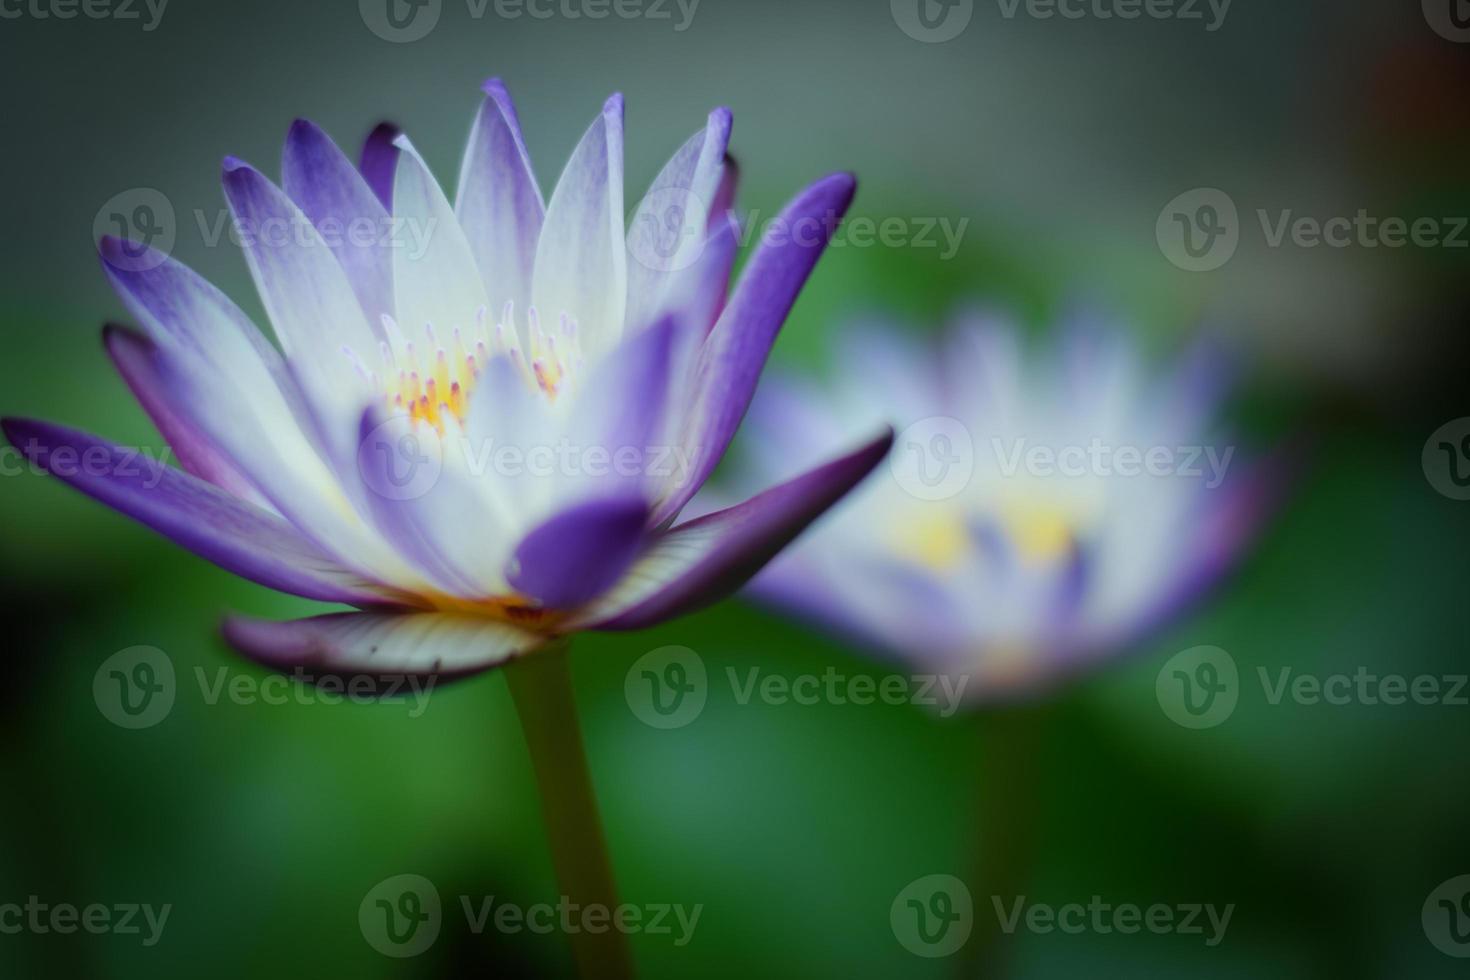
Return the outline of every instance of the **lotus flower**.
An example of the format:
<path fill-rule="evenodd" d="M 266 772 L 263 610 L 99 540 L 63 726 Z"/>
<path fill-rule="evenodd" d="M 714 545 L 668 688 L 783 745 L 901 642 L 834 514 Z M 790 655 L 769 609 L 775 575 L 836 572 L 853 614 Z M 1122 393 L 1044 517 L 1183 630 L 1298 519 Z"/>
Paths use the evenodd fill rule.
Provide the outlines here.
<path fill-rule="evenodd" d="M 1050 350 L 1027 352 L 1016 330 L 997 318 L 965 317 L 936 351 L 891 328 L 865 326 L 844 332 L 831 386 L 785 377 L 767 377 L 746 424 L 745 475 L 765 477 L 878 417 L 892 418 L 901 429 L 888 474 L 868 482 L 751 582 L 751 595 L 858 640 L 907 664 L 962 678 L 969 698 L 984 701 L 1021 695 L 1124 651 L 1204 592 L 1239 558 L 1273 500 L 1278 467 L 1244 464 L 1215 422 L 1228 374 L 1214 345 L 1201 340 L 1171 369 L 1154 373 L 1120 327 L 1078 321 Z"/>
<path fill-rule="evenodd" d="M 768 236 L 726 301 L 739 230 L 730 212 L 736 172 L 726 153 L 732 117 L 719 109 L 662 171 L 625 232 L 622 98 L 611 97 L 580 143 L 547 204 L 543 202 L 509 95 L 492 80 L 475 121 L 453 205 L 407 139 L 385 125 L 369 136 L 358 168 L 312 123 L 296 122 L 285 146 L 281 188 L 236 158 L 224 162 L 224 192 L 280 351 L 224 294 L 166 255 L 116 238 L 99 243 L 105 272 L 143 332 L 109 326 L 105 344 L 118 369 L 179 459 L 182 470 L 149 464 L 105 440 L 45 422 L 6 419 L 5 435 L 38 466 L 235 574 L 274 589 L 359 610 L 285 623 L 229 618 L 224 633 L 245 654 L 274 667 L 455 677 L 492 667 L 578 630 L 640 628 L 706 604 L 734 590 L 883 458 L 887 435 L 735 507 L 680 524 L 678 516 L 719 460 L 746 410 L 776 334 L 855 191 L 850 175 L 828 176 L 792 201 L 780 223 L 828 228 L 827 236 Z M 47 466 L 72 454 L 109 466 Z"/>

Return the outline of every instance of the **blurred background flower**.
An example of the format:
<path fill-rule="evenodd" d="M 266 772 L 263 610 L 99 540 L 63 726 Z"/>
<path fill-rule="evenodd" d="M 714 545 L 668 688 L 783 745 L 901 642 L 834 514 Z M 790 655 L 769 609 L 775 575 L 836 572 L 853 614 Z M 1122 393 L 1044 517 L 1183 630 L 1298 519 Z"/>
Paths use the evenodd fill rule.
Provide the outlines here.
<path fill-rule="evenodd" d="M 1236 446 L 1218 418 L 1230 368 L 1214 344 L 1201 340 L 1166 370 L 1150 366 L 1125 326 L 1077 316 L 1030 352 L 1013 323 L 976 313 L 958 321 L 941 343 L 927 345 L 894 325 L 856 325 L 836 334 L 828 384 L 783 374 L 765 377 L 744 429 L 742 486 L 763 485 L 834 444 L 851 444 L 886 416 L 901 430 L 888 468 L 860 488 L 752 581 L 749 593 L 921 668 L 952 675 L 971 702 L 1021 696 L 1125 651 L 1212 587 L 1252 541 L 1281 483 Z"/>
<path fill-rule="evenodd" d="M 1017 931 L 1012 975 L 1454 977 L 1462 969 L 1425 932 L 1425 902 L 1470 866 L 1463 835 L 1470 799 L 1459 761 L 1470 744 L 1470 709 L 1452 704 L 1309 703 L 1276 685 L 1343 675 L 1449 678 L 1466 673 L 1469 509 L 1422 456 L 1432 433 L 1469 413 L 1463 388 L 1466 250 L 1444 242 L 1467 212 L 1466 45 L 1437 31 L 1419 3 L 1234 4 L 1216 31 L 1205 20 L 1033 17 L 1026 4 L 954 4 L 948 40 L 920 39 L 915 6 L 881 0 L 755 0 L 633 4 L 634 16 L 566 16 L 560 4 L 399 3 L 396 33 L 386 3 L 170 2 L 160 17 L 35 17 L 50 5 L 5 5 L 0 38 L 9 152 L 0 158 L 11 234 L 0 236 L 0 414 L 42 416 L 155 449 L 151 425 L 116 378 L 95 331 L 121 311 L 96 266 L 95 239 L 123 223 L 237 298 L 251 293 L 215 178 L 225 153 L 268 161 L 297 113 L 352 142 L 385 117 L 408 123 L 435 173 L 453 173 L 480 80 L 497 73 L 516 89 L 533 159 L 566 160 L 596 103 L 614 88 L 627 93 L 629 186 L 642 187 L 712 104 L 732 107 L 747 226 L 761 227 L 811 175 L 849 169 L 861 177 L 853 212 L 798 302 L 773 355 L 792 371 L 816 371 L 852 320 L 875 308 L 935 329 L 956 305 L 978 296 L 1040 326 L 1076 304 L 1129 312 L 1139 346 L 1162 358 L 1205 321 L 1250 365 L 1226 419 L 1242 446 L 1270 446 L 1303 427 L 1314 437 L 1314 461 L 1238 576 L 1206 606 L 1146 639 L 1128 661 L 1089 675 L 1048 702 L 1050 737 L 1029 756 L 1039 802 L 1029 898 L 1043 902 L 1236 903 L 1223 944 L 1183 935 Z M 434 693 L 427 705 L 279 703 L 210 636 L 221 609 L 285 619 L 314 609 L 234 579 L 5 458 L 0 487 L 0 568 L 10 628 L 8 681 L 0 695 L 1 777 L 20 803 L 0 811 L 0 901 L 174 903 L 162 942 L 146 949 L 126 935 L 0 935 L 7 976 L 167 977 L 350 974 L 361 977 L 564 974 L 570 966 L 561 937 L 469 928 L 459 897 L 555 901 L 529 770 L 504 685 L 493 678 Z M 950 976 L 954 959 L 916 956 L 891 927 L 894 900 L 930 874 L 965 875 L 974 834 L 982 719 L 941 720 L 909 704 L 781 701 L 759 685 L 834 673 L 855 685 L 887 679 L 854 645 L 735 601 L 654 631 L 587 641 L 574 669 L 624 900 L 705 904 L 693 941 L 632 937 L 646 976 Z M 432 880 L 442 900 L 442 930 L 418 957 L 392 960 L 365 941 L 356 912 L 377 885 L 407 872 Z M 1184 729 L 1160 705 L 1155 682 L 1173 656 L 1206 644 L 1229 653 L 1241 682 L 1233 714 L 1210 729 Z M 172 667 L 174 700 L 150 728 L 121 728 L 92 685 L 110 658 L 142 645 Z M 1355 218 L 1360 208 L 1379 220 L 1435 218 L 1439 245 L 1300 244 L 1295 219 Z M 630 703 L 653 652 L 684 648 L 682 689 L 704 685 L 679 728 L 656 728 Z M 1235 252 L 1209 272 L 1179 267 L 1224 257 L 1231 235 L 1209 239 L 1197 189 L 1223 191 L 1237 214 Z M 972 912 L 995 921 L 989 898 L 974 894 Z"/>

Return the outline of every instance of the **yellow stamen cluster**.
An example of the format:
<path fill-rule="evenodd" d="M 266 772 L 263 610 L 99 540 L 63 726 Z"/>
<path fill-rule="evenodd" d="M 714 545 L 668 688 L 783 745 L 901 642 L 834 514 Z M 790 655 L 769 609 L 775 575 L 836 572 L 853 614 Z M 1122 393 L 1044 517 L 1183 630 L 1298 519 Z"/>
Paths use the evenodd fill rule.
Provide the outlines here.
<path fill-rule="evenodd" d="M 476 316 L 474 326 L 467 331 L 455 326 L 447 341 L 436 333 L 433 324 L 425 324 L 423 341 L 410 340 L 402 327 L 392 318 L 384 315 L 383 324 L 387 339 L 380 344 L 380 369 L 368 370 L 352 350 L 346 351 L 371 387 L 382 394 L 390 411 L 408 415 L 411 420 L 428 424 L 443 434 L 451 420 L 461 427 L 467 418 L 470 399 L 481 375 L 495 357 L 506 356 L 530 386 L 554 401 L 582 360 L 574 320 L 562 313 L 555 333 L 544 332 L 535 308 L 527 310 L 530 359 L 523 354 L 515 329 L 513 305 L 507 304 L 501 321 L 489 327 L 483 308 Z"/>

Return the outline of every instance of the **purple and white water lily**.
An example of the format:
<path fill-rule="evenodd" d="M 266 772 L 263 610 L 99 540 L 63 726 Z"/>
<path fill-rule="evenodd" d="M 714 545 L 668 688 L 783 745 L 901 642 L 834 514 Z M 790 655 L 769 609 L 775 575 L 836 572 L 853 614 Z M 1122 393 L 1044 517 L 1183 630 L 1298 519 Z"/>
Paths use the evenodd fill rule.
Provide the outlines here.
<path fill-rule="evenodd" d="M 48 468 L 56 476 L 233 573 L 276 590 L 357 609 L 288 623 L 228 618 L 224 634 L 244 654 L 279 668 L 459 676 L 492 667 L 577 630 L 642 628 L 731 593 L 883 459 L 892 435 L 878 428 L 853 450 L 762 494 L 726 510 L 681 523 L 680 513 L 720 459 L 746 411 L 775 336 L 855 192 L 850 175 L 832 175 L 808 187 L 784 210 L 783 223 L 829 229 L 828 235 L 768 237 L 757 247 L 736 289 L 729 289 L 739 235 L 731 210 L 736 172 L 727 152 L 732 117 L 721 109 L 669 161 L 630 221 L 624 213 L 623 99 L 610 98 L 572 155 L 548 202 L 538 188 L 511 98 L 497 80 L 486 84 L 452 203 L 406 137 L 385 124 L 371 134 L 356 166 L 319 128 L 300 120 L 289 131 L 280 186 L 233 157 L 224 162 L 224 193 L 278 346 L 218 290 L 167 255 L 110 237 L 99 244 L 105 272 L 142 330 L 108 327 L 106 349 L 180 463 Z M 6 419 L 5 435 L 41 469 L 62 451 L 120 463 L 134 455 L 102 439 L 47 422 Z M 407 228 L 413 238 L 367 234 L 362 229 Z"/>
<path fill-rule="evenodd" d="M 1245 464 L 1215 422 L 1230 374 L 1215 344 L 1200 340 L 1170 369 L 1155 373 L 1124 329 L 1093 321 L 1072 323 L 1049 349 L 1027 351 L 1019 332 L 1001 318 L 975 314 L 960 319 L 941 344 L 928 348 L 912 333 L 873 323 L 843 332 L 831 383 L 769 375 L 762 383 L 739 446 L 747 477 L 776 478 L 796 459 L 886 416 L 901 429 L 887 472 L 870 480 L 753 580 L 749 594 L 918 667 L 961 678 L 968 698 L 983 701 L 1022 695 L 1125 650 L 1205 591 L 1239 558 L 1275 498 L 1277 467 Z"/>

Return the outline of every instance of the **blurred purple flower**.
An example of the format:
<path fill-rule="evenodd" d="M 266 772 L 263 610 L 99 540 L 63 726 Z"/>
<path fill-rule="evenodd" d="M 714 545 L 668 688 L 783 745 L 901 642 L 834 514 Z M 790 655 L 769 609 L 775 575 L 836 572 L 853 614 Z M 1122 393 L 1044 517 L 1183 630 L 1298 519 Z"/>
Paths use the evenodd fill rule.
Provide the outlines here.
<path fill-rule="evenodd" d="M 1250 543 L 1275 500 L 1280 467 L 1246 463 L 1214 423 L 1228 385 L 1223 360 L 1211 344 L 1200 342 L 1173 368 L 1151 375 L 1129 335 L 1112 326 L 1078 322 L 1049 351 L 1026 352 L 1015 328 L 988 316 L 962 318 L 937 350 L 925 349 L 912 335 L 874 324 L 844 332 L 830 385 L 768 375 L 755 400 L 741 445 L 745 477 L 776 478 L 793 463 L 883 418 L 900 428 L 888 469 L 845 500 L 751 582 L 749 594 L 919 667 L 965 679 L 966 698 L 983 701 L 1021 696 L 1115 655 L 1159 626 L 1218 581 Z"/>
<path fill-rule="evenodd" d="M 768 238 L 754 254 L 738 287 L 726 297 L 739 234 L 730 209 L 736 172 L 726 153 L 732 117 L 719 109 L 663 170 L 624 233 L 622 97 L 611 97 L 580 143 L 547 204 L 543 201 L 507 90 L 487 82 L 452 205 L 411 144 L 389 125 L 370 135 L 357 167 L 312 123 L 296 122 L 285 145 L 282 188 L 233 157 L 224 163 L 224 191 L 280 352 L 227 297 L 165 254 L 114 238 L 100 243 L 106 273 L 143 332 L 108 327 L 106 349 L 182 464 L 182 471 L 149 462 L 98 438 L 45 422 L 5 419 L 5 436 L 37 465 L 235 574 L 277 590 L 360 610 L 285 623 L 229 618 L 224 633 L 240 651 L 273 667 L 457 675 L 490 668 L 576 630 L 641 628 L 716 600 L 736 588 L 883 458 L 890 433 L 731 509 L 680 524 L 677 517 L 720 459 L 746 408 L 777 332 L 855 191 L 850 175 L 833 175 L 804 190 L 784 211 L 784 224 L 827 227 L 827 235 Z M 74 452 L 106 467 L 49 465 Z"/>

